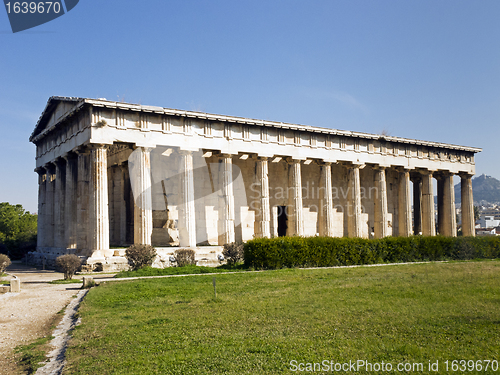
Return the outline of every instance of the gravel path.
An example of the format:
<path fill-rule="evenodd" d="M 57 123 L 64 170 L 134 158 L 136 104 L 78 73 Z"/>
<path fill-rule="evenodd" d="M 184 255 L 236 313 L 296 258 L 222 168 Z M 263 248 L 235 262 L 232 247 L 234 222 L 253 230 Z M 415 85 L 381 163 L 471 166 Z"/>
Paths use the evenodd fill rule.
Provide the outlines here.
<path fill-rule="evenodd" d="M 0 375 L 20 375 L 13 358 L 13 350 L 17 345 L 30 343 L 46 334 L 52 323 L 57 313 L 67 306 L 77 294 L 82 284 L 48 284 L 51 280 L 63 279 L 63 274 L 50 270 L 40 270 L 14 262 L 6 271 L 19 277 L 21 281 L 21 293 L 0 294 Z"/>

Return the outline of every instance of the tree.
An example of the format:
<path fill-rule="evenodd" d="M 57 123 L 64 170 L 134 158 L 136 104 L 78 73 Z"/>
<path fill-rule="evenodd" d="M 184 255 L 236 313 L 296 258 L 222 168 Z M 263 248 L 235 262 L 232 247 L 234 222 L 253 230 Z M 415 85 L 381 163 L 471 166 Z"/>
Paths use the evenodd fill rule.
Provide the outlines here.
<path fill-rule="evenodd" d="M 37 215 L 24 210 L 21 204 L 13 205 L 6 202 L 0 203 L 0 244 L 5 245 L 0 247 L 0 251 L 5 251 L 1 249 L 6 249 L 6 252 L 12 259 L 21 259 L 24 253 L 32 249 L 36 241 L 37 229 Z M 26 245 L 33 244 L 31 247 Z"/>

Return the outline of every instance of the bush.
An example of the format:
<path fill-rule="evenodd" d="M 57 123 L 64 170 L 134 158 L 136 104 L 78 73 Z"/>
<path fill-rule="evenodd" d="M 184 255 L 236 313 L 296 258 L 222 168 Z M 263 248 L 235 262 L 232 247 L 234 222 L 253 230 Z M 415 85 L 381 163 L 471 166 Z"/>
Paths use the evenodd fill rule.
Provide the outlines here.
<path fill-rule="evenodd" d="M 143 267 L 152 265 L 157 255 L 156 250 L 153 246 L 149 245 L 138 244 L 134 244 L 128 248 L 125 253 L 127 259 L 130 265 L 133 270 L 137 270 Z"/>
<path fill-rule="evenodd" d="M 500 257 L 500 237 L 434 237 L 412 236 L 410 237 L 388 237 L 381 239 L 342 238 L 320 237 L 282 237 L 270 239 L 264 238 L 255 239 L 247 242 L 244 246 L 244 258 L 245 266 L 263 269 L 275 269 L 287 267 L 318 267 L 383 263 L 393 263 L 423 261 L 456 260 L 477 259 L 482 258 L 491 259 Z"/>
<path fill-rule="evenodd" d="M 76 271 L 80 268 L 81 264 L 80 258 L 74 254 L 66 254 L 60 256 L 56 258 L 56 265 L 60 270 L 64 272 L 64 280 L 71 280 Z"/>
<path fill-rule="evenodd" d="M 7 255 L 1 254 L 0 255 L 0 276 L 6 268 L 11 264 L 11 260 L 10 259 Z"/>
<path fill-rule="evenodd" d="M 243 243 L 241 243 L 233 242 L 235 243 L 225 244 L 224 247 L 222 254 L 227 261 L 227 264 L 231 265 L 235 265 L 237 263 L 242 261 L 244 256 L 244 247 Z"/>
<path fill-rule="evenodd" d="M 178 267 L 181 267 L 191 265 L 196 265 L 195 257 L 195 253 L 194 250 L 190 249 L 180 249 L 175 251 L 174 256 Z"/>

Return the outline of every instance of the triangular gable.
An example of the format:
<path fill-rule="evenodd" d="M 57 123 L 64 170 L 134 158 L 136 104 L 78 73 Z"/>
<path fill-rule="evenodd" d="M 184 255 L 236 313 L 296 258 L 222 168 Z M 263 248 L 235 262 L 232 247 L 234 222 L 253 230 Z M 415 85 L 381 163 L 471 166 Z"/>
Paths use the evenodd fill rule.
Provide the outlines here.
<path fill-rule="evenodd" d="M 59 119 L 72 109 L 74 108 L 76 103 L 81 100 L 81 98 L 65 97 L 60 97 L 54 96 L 48 99 L 47 104 L 38 121 L 33 132 L 30 137 L 31 143 L 35 137 L 40 134 L 46 129 L 51 127 L 59 121 Z"/>

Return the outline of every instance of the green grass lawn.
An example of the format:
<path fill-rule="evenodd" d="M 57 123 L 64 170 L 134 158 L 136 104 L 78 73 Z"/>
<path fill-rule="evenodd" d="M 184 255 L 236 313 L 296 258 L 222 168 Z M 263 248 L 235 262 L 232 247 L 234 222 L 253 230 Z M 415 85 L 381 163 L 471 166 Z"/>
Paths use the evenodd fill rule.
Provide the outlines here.
<path fill-rule="evenodd" d="M 398 363 L 422 363 L 424 371 L 407 373 L 437 373 L 428 371 L 428 363 L 439 361 L 439 374 L 446 373 L 444 361 L 461 360 L 500 360 L 500 261 L 482 261 L 314 270 L 290 269 L 257 273 L 217 274 L 217 300 L 215 300 L 211 276 L 201 276 L 106 283 L 90 290 L 80 309 L 82 324 L 75 329 L 67 354 L 66 374 L 290 374 L 294 363 L 319 363 L 325 360 L 340 363 L 363 360 L 373 363 L 391 363 L 395 370 Z M 374 373 L 361 370 L 357 373 Z"/>
<path fill-rule="evenodd" d="M 211 267 L 191 265 L 187 266 L 179 267 L 168 267 L 163 269 L 150 267 L 145 267 L 135 271 L 122 271 L 116 274 L 116 278 L 134 277 L 151 276 L 179 275 L 188 274 L 220 273 L 227 272 L 246 271 L 249 269 L 245 269 L 243 264 L 234 266 L 224 265 L 217 267 Z"/>

